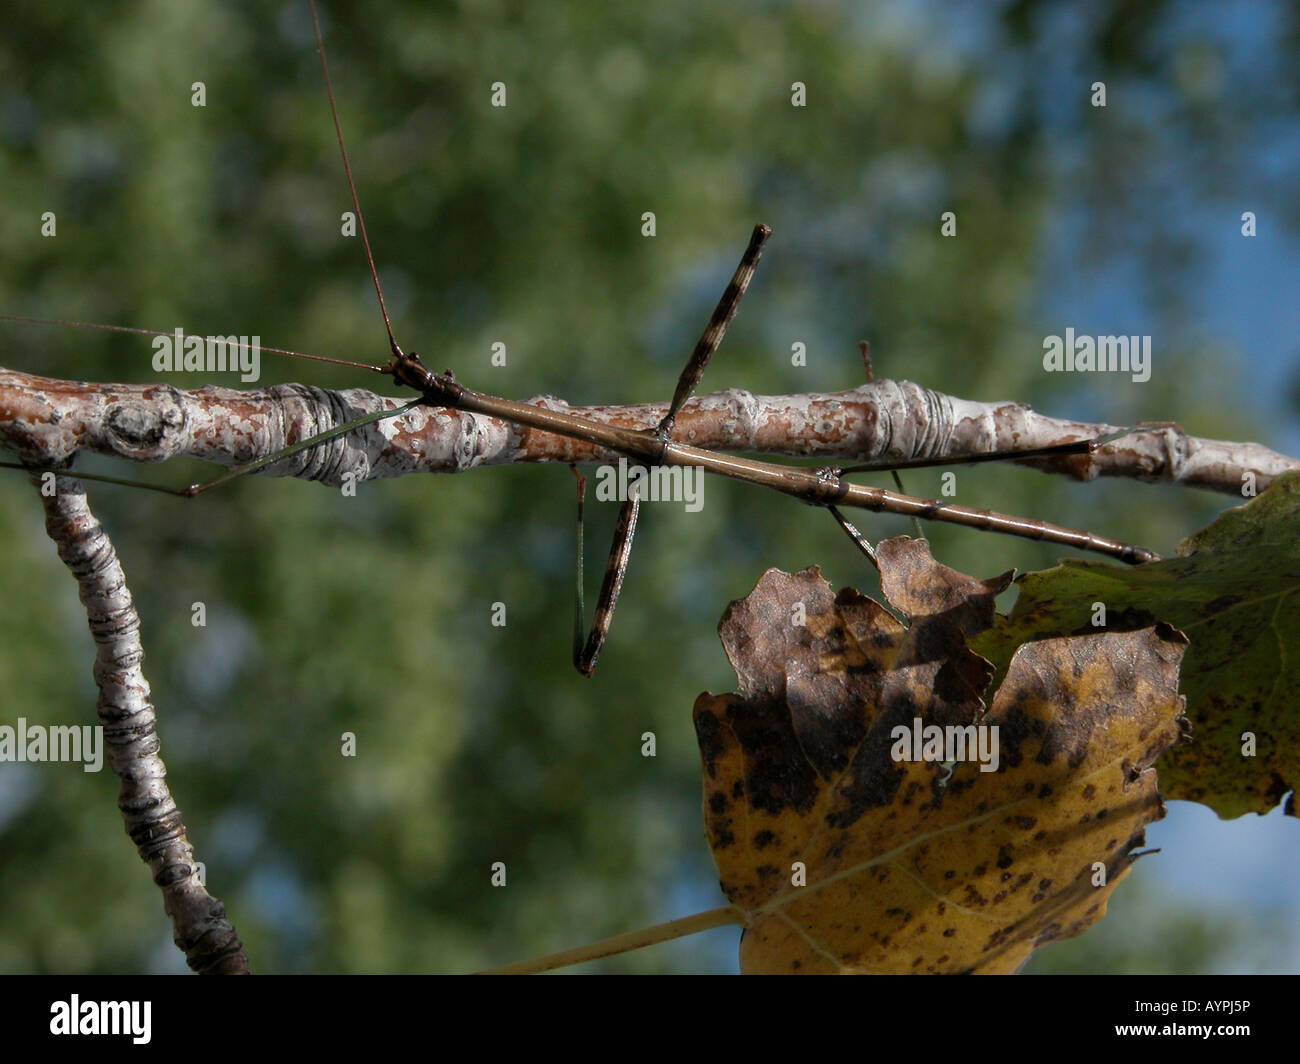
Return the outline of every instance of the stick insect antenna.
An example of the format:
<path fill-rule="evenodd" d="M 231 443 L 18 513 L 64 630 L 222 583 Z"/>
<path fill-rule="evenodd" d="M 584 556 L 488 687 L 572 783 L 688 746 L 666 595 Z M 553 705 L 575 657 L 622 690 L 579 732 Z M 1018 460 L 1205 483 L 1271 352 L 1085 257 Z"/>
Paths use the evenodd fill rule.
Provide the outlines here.
<path fill-rule="evenodd" d="M 72 327 L 151 336 L 174 337 L 176 333 L 135 327 L 57 319 L 48 319 L 35 317 L 0 314 L 0 321 L 8 321 L 17 323 Z M 387 368 L 364 363 L 266 346 L 258 344 L 259 351 L 385 373 Z M 228 346 L 244 348 L 248 345 L 237 343 Z"/>
<path fill-rule="evenodd" d="M 309 0 L 317 46 L 333 121 L 347 181 L 357 220 L 372 280 L 394 358 L 400 360 L 405 356 L 395 340 L 375 264 L 346 149 L 326 56 L 322 33 L 315 0 Z"/>

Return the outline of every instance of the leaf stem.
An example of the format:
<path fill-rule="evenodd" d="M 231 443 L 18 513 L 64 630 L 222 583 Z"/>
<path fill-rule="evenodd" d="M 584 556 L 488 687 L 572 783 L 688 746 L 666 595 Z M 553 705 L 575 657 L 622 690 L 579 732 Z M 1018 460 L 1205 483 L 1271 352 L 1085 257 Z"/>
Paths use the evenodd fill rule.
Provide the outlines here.
<path fill-rule="evenodd" d="M 614 936 L 583 946 L 517 962 L 499 968 L 477 973 L 488 975 L 533 974 L 626 952 L 730 924 L 742 926 L 746 923 L 746 915 L 734 905 L 727 905 L 689 916 Z"/>

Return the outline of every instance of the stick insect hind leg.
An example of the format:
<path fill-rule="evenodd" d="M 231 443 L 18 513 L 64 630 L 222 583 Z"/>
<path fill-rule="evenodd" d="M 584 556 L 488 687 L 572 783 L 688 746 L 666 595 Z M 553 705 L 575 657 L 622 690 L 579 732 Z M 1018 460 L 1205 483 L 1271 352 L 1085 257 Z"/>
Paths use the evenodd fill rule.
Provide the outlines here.
<path fill-rule="evenodd" d="M 976 454 L 932 456 L 864 463 L 846 467 L 823 467 L 815 471 L 818 478 L 828 485 L 835 485 L 847 474 L 862 472 L 889 472 L 902 498 L 919 501 L 905 495 L 898 470 L 903 469 L 967 465 L 999 461 L 1019 461 L 1029 459 L 1094 454 L 1111 442 L 1151 427 L 1166 427 L 1174 424 L 1166 422 L 1142 423 L 1091 438 L 1033 448 L 998 450 Z M 878 568 L 874 549 L 854 525 L 848 521 L 833 503 L 820 502 L 832 515 L 845 533 L 864 555 Z M 1130 564 L 1159 560 L 1159 556 L 1147 550 L 1122 544 L 1112 544 L 1122 550 L 1105 550 Z M 927 500 L 930 513 L 919 515 L 938 519 L 950 507 L 933 500 Z M 1005 521 L 1007 516 L 988 511 L 970 511 L 970 515 Z M 911 512 L 911 520 L 916 538 L 925 539 L 915 512 Z M 1096 537 L 1069 529 L 1053 530 L 1092 540 Z M 1026 537 L 1061 542 L 1055 535 L 1030 535 Z M 1023 522 L 1030 529 L 1041 522 Z M 975 524 L 970 519 L 954 523 Z M 881 506 L 880 510 L 889 511 L 891 507 Z"/>
<path fill-rule="evenodd" d="M 635 533 L 640 503 L 638 488 L 633 485 L 629 498 L 622 503 L 591 628 L 586 632 L 584 613 L 584 518 L 585 480 L 575 467 L 571 467 L 577 479 L 577 526 L 575 619 L 573 643 L 573 664 L 585 676 L 591 676 L 610 627 L 623 583 Z M 771 228 L 761 224 L 756 226 L 739 264 L 679 377 L 668 411 L 652 434 L 659 442 L 669 443 L 677 414 L 696 388 L 709 362 L 719 346 L 758 265 L 764 244 L 771 233 Z"/>
<path fill-rule="evenodd" d="M 621 591 L 633 542 L 639 510 L 639 491 L 633 486 L 630 497 L 621 505 L 591 629 L 585 632 L 584 607 L 584 523 L 585 479 L 574 466 L 569 466 L 577 479 L 577 526 L 575 559 L 576 579 L 575 612 L 573 642 L 573 664 L 585 676 L 591 676 L 612 622 L 613 614 Z"/>

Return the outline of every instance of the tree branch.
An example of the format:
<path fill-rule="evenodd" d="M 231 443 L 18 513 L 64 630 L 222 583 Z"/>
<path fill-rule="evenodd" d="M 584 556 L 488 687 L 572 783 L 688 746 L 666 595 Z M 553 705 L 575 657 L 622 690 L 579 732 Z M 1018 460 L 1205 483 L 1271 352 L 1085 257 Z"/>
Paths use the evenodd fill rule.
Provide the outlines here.
<path fill-rule="evenodd" d="M 183 455 L 227 466 L 242 465 L 366 413 L 395 409 L 406 401 L 362 390 L 328 391 L 298 384 L 245 391 L 214 387 L 185 391 L 166 385 L 86 384 L 0 370 L 0 445 L 33 465 L 60 467 L 82 449 L 147 463 Z M 906 381 L 878 380 L 844 392 L 762 397 L 736 388 L 698 398 L 682 408 L 673 438 L 707 450 L 793 456 L 837 464 L 981 454 L 1092 438 L 1114 431 L 1116 426 L 1048 418 L 1017 402 L 977 402 L 949 396 Z M 465 411 L 422 406 L 399 418 L 378 422 L 268 466 L 264 473 L 340 483 L 347 472 L 361 480 L 401 476 L 411 472 L 454 473 L 480 466 L 536 462 L 581 463 L 610 460 L 613 454 L 592 444 Z M 1280 472 L 1300 468 L 1300 462 L 1253 443 L 1210 440 L 1189 436 L 1176 426 L 1162 423 L 1116 441 L 1098 453 L 1026 460 L 1023 464 L 1081 481 L 1107 476 L 1173 483 L 1240 496 L 1248 474 L 1262 492 Z M 529 404 L 631 429 L 651 428 L 665 415 L 667 403 L 576 408 L 550 396 L 530 399 Z"/>
<path fill-rule="evenodd" d="M 118 802 L 127 831 L 163 893 L 165 911 L 173 922 L 174 940 L 193 970 L 207 974 L 248 974 L 249 966 L 240 941 L 220 901 L 209 894 L 199 875 L 180 811 L 167 785 L 148 682 L 143 674 L 140 623 L 116 550 L 90 509 L 82 485 L 74 478 L 33 475 L 46 512 L 46 529 L 65 565 L 77 580 L 97 650 L 94 676 L 100 692 L 97 708 L 109 764 L 122 782 Z"/>

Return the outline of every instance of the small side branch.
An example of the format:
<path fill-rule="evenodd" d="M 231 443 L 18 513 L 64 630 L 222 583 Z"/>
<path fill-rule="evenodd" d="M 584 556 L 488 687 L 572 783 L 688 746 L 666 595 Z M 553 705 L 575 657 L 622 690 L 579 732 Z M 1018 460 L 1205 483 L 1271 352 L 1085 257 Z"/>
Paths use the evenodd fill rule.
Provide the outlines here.
<path fill-rule="evenodd" d="M 118 800 L 127 831 L 163 893 L 165 911 L 173 922 L 174 939 L 192 969 L 202 974 L 249 974 L 248 959 L 221 902 L 209 894 L 198 875 L 193 849 L 187 838 L 180 811 L 167 786 L 149 685 L 141 669 L 140 621 L 114 547 L 88 505 L 84 491 L 77 479 L 57 476 L 52 494 L 39 491 L 46 514 L 46 529 L 65 565 L 77 580 L 97 650 L 94 676 L 100 692 L 97 708 L 109 764 L 122 782 Z M 44 478 L 32 476 L 39 489 Z"/>

